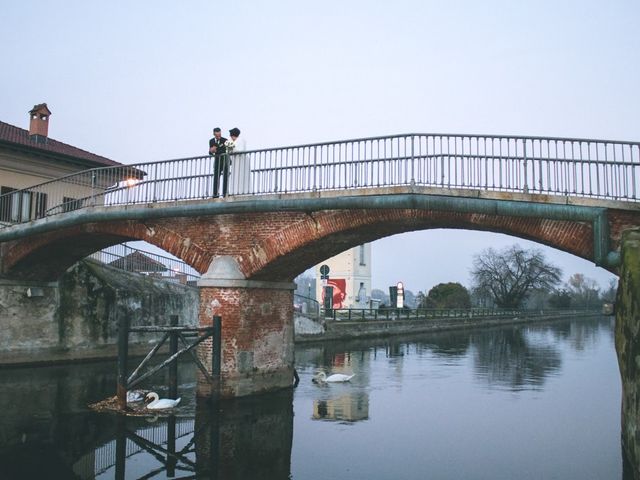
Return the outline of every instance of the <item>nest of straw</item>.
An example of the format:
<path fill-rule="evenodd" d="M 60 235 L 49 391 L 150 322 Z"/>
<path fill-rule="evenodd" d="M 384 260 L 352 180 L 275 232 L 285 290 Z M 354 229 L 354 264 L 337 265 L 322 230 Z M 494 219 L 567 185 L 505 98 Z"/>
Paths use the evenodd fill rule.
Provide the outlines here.
<path fill-rule="evenodd" d="M 125 410 L 120 409 L 118 405 L 117 396 L 109 397 L 103 400 L 89 405 L 88 407 L 93 410 L 99 412 L 105 412 L 123 414 L 127 416 L 138 416 L 142 417 L 149 416 L 155 416 L 162 415 L 163 411 L 159 410 L 149 411 L 143 402 L 128 403 Z"/>

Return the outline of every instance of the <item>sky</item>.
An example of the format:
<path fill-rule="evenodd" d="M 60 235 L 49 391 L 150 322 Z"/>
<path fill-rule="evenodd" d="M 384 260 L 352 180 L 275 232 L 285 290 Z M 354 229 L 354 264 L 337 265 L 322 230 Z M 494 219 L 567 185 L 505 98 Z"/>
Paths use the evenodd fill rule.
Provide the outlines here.
<path fill-rule="evenodd" d="M 636 0 L 535 0 L 486 0 L 302 1 L 152 1 L 21 0 L 3 4 L 0 49 L 4 72 L 0 76 L 0 120 L 28 129 L 28 111 L 37 103 L 46 102 L 52 112 L 49 134 L 53 138 L 127 164 L 206 154 L 212 127 L 240 127 L 250 149 L 405 133 L 462 133 L 575 137 L 638 141 L 640 46 L 640 3 Z M 607 271 L 568 254 L 505 235 L 455 230 L 431 230 L 389 237 L 372 244 L 373 286 L 380 289 L 402 280 L 410 290 L 427 290 L 443 280 L 468 284 L 472 256 L 490 246 L 501 248 L 514 243 L 538 248 L 568 275 L 580 271 L 605 286 L 612 277 Z"/>

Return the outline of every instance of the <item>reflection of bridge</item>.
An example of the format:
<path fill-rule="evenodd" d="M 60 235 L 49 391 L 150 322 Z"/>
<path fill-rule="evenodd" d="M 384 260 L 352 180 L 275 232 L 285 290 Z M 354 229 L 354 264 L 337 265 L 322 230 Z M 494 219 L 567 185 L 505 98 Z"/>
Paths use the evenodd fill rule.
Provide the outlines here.
<path fill-rule="evenodd" d="M 194 427 L 194 418 L 186 419 L 164 419 L 158 424 L 138 428 L 133 432 L 127 432 L 130 438 L 120 432 L 118 438 L 98 447 L 90 454 L 84 456 L 74 464 L 73 471 L 83 478 L 91 479 L 96 478 L 119 465 L 132 460 L 137 455 L 146 453 L 151 455 L 163 465 L 184 470 L 194 469 L 195 464 L 194 460 L 189 460 L 188 455 L 192 455 Z M 175 442 L 188 436 L 192 441 L 176 452 Z M 125 448 L 121 448 L 117 443 L 125 441 Z M 180 462 L 186 460 L 185 465 L 180 465 Z M 121 454 L 125 458 L 117 458 Z"/>
<path fill-rule="evenodd" d="M 640 143 L 560 138 L 410 134 L 244 152 L 231 154 L 232 170 L 247 172 L 248 180 L 231 186 L 231 195 L 225 199 L 211 199 L 213 159 L 209 156 L 89 170 L 0 197 L 0 212 L 6 228 L 0 228 L 0 275 L 14 279 L 54 280 L 72 263 L 100 249 L 129 240 L 146 240 L 183 260 L 200 273 L 201 323 L 208 326 L 214 313 L 224 318 L 223 395 L 243 395 L 290 384 L 292 373 L 292 279 L 304 270 L 350 247 L 401 232 L 434 228 L 476 229 L 504 233 L 549 245 L 589 260 L 617 273 L 623 231 L 640 225 Z M 37 218 L 29 200 L 33 196 L 48 199 L 45 218 Z M 86 194 L 81 198 L 62 201 L 71 184 Z M 245 380 L 252 375 L 261 380 L 254 384 Z"/>

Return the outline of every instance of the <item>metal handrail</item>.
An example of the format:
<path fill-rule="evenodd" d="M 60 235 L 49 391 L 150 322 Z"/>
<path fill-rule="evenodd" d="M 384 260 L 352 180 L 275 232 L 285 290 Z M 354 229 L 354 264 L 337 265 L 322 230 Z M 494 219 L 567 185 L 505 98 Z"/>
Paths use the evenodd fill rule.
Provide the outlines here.
<path fill-rule="evenodd" d="M 640 202 L 640 143 L 576 138 L 458 134 L 405 134 L 255 150 L 228 154 L 231 165 L 229 180 L 229 197 L 257 194 L 279 194 L 404 186 L 419 186 L 569 196 Z M 213 198 L 214 155 L 92 169 L 0 195 L 0 228 L 78 209 L 102 205 L 123 205 Z"/>
<path fill-rule="evenodd" d="M 201 275 L 189 265 L 183 261 L 161 255 L 132 247 L 124 243 L 109 247 L 94 253 L 87 257 L 122 270 L 149 275 L 162 280 L 181 283 L 193 284 L 199 279 Z"/>
<path fill-rule="evenodd" d="M 319 302 L 316 300 L 307 296 L 294 293 L 294 311 L 316 320 L 320 318 L 320 311 L 321 311 Z"/>
<path fill-rule="evenodd" d="M 321 315 L 326 318 L 330 318 L 335 321 L 372 321 L 405 320 L 450 319 L 493 318 L 498 318 L 524 316 L 531 317 L 554 315 L 574 315 L 591 310 L 579 309 L 506 309 L 478 307 L 474 308 L 454 308 L 440 309 L 434 308 L 402 309 L 392 308 L 370 309 L 322 309 Z"/>

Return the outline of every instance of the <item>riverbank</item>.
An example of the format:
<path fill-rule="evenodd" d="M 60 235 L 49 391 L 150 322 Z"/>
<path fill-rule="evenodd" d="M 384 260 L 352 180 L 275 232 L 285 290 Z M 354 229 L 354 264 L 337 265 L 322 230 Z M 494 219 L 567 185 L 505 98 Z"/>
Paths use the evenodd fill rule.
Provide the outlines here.
<path fill-rule="evenodd" d="M 532 323 L 540 323 L 579 317 L 584 318 L 594 318 L 602 316 L 601 312 L 570 311 L 514 317 L 478 317 L 468 318 L 462 317 L 442 318 L 350 321 L 328 319 L 320 322 L 301 316 L 296 316 L 295 343 L 306 343 L 371 338 L 377 338 L 435 332 L 483 328 Z M 110 360 L 117 359 L 117 344 L 94 345 L 89 348 L 63 348 L 59 347 L 35 349 L 30 351 L 3 352 L 0 356 L 0 368 L 46 365 L 55 365 Z M 152 343 L 130 343 L 129 351 L 130 357 L 143 357 L 151 349 Z M 166 347 L 158 353 L 166 354 Z"/>
<path fill-rule="evenodd" d="M 566 312 L 539 313 L 513 317 L 477 317 L 469 318 L 461 317 L 449 318 L 445 317 L 439 318 L 418 319 L 414 318 L 410 319 L 353 321 L 335 320 L 327 319 L 320 323 L 301 317 L 296 318 L 296 326 L 295 343 L 302 343 L 382 337 L 420 333 L 425 333 L 477 328 L 481 328 L 553 321 L 579 317 L 584 318 L 594 318 L 602 316 L 601 312 L 570 311 Z M 313 322 L 316 326 L 315 328 L 308 322 Z"/>
<path fill-rule="evenodd" d="M 39 350 L 10 352 L 3 352 L 0 356 L 0 368 L 7 368 L 33 366 L 48 366 L 81 363 L 96 362 L 117 359 L 117 345 L 104 345 L 87 348 L 78 348 L 74 349 L 58 348 L 48 348 Z M 141 358 L 147 355 L 153 347 L 153 344 L 129 344 L 129 358 Z M 163 346 L 158 353 L 160 356 L 168 354 L 168 346 Z"/>

